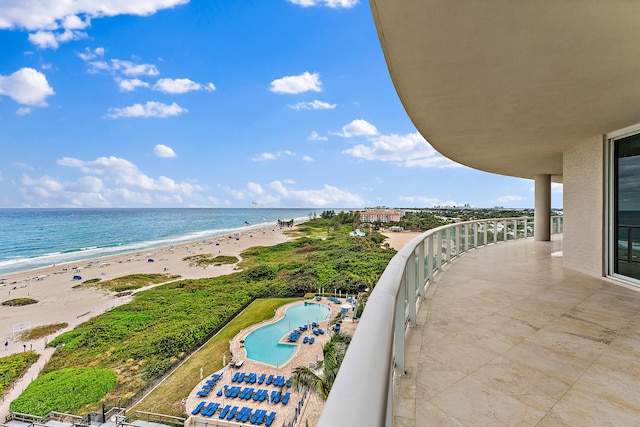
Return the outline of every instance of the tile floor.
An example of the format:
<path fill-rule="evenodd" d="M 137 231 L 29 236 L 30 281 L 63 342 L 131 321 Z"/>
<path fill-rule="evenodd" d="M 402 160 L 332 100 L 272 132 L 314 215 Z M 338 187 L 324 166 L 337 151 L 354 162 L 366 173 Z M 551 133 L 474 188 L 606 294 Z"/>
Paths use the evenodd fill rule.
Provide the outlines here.
<path fill-rule="evenodd" d="M 531 239 L 494 245 L 468 253 L 452 263 L 429 288 L 417 316 L 417 326 L 410 329 L 406 346 L 406 375 L 394 379 L 394 426 L 640 426 L 640 290 L 630 289 L 606 280 L 590 277 L 562 267 L 562 258 L 550 255 L 562 248 L 561 236 L 554 236 L 553 242 L 535 242 Z"/>

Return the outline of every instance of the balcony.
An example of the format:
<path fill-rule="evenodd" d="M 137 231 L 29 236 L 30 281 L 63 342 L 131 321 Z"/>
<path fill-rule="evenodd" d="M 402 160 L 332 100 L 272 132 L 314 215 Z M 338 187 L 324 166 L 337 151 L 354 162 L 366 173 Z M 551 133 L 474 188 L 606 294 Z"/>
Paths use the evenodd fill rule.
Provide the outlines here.
<path fill-rule="evenodd" d="M 556 233 L 549 243 L 522 238 L 529 228 L 527 221 L 519 219 L 503 223 L 502 228 L 488 222 L 457 225 L 425 234 L 406 245 L 386 270 L 372 295 L 320 420 L 321 427 L 338 420 L 340 425 L 416 426 L 425 425 L 635 425 L 640 417 L 640 292 L 606 280 L 590 277 L 562 267 L 562 236 Z M 561 231 L 561 225 L 555 222 L 554 231 Z"/>

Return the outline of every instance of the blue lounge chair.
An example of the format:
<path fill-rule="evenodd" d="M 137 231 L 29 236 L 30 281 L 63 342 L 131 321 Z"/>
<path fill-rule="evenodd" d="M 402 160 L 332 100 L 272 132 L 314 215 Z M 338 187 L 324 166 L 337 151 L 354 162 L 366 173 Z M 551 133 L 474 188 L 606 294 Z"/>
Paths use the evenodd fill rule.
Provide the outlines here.
<path fill-rule="evenodd" d="M 233 394 L 232 395 L 233 399 L 234 398 L 238 397 L 238 395 L 241 389 L 240 387 L 236 387 Z"/>
<path fill-rule="evenodd" d="M 274 420 L 276 415 L 276 412 L 271 412 L 266 421 L 265 426 L 270 427 Z"/>
<path fill-rule="evenodd" d="M 270 385 L 272 383 L 274 376 L 272 373 L 268 378 L 266 382 L 266 385 Z"/>
<path fill-rule="evenodd" d="M 277 391 L 276 390 L 275 398 L 272 399 L 272 402 L 275 403 L 279 403 L 281 395 L 281 392 Z"/>
<path fill-rule="evenodd" d="M 313 344 L 315 340 L 315 337 L 311 337 L 309 340 L 309 344 Z"/>
<path fill-rule="evenodd" d="M 223 393 L 223 389 L 221 389 L 215 394 L 219 397 L 221 397 Z"/>
<path fill-rule="evenodd" d="M 245 407 L 243 407 L 236 415 L 236 420 L 240 422 L 245 413 L 249 408 Z"/>
<path fill-rule="evenodd" d="M 263 402 L 266 398 L 268 394 L 268 390 L 262 390 L 262 393 L 259 399 L 260 402 Z"/>
<path fill-rule="evenodd" d="M 266 374 L 263 373 L 259 378 L 257 382 L 258 382 L 259 385 L 262 385 L 266 377 Z"/>
<path fill-rule="evenodd" d="M 286 392 L 288 393 L 285 393 L 282 399 L 282 404 L 285 405 L 288 403 L 290 396 L 290 392 Z"/>
<path fill-rule="evenodd" d="M 303 343 L 307 343 L 309 341 L 309 337 L 305 336 L 303 340 Z"/>
<path fill-rule="evenodd" d="M 238 406 L 234 406 L 229 412 L 226 418 L 228 420 L 232 420 L 234 418 L 235 414 L 238 409 Z"/>
<path fill-rule="evenodd" d="M 199 413 L 205 405 L 206 403 L 205 401 L 201 401 L 192 411 L 192 415 L 195 415 Z"/>
<path fill-rule="evenodd" d="M 224 419 L 226 416 L 231 407 L 231 405 L 226 405 L 219 416 L 219 419 Z"/>
<path fill-rule="evenodd" d="M 252 424 L 256 424 L 257 419 L 261 411 L 260 410 L 256 410 L 252 416 L 250 420 L 251 425 Z"/>
<path fill-rule="evenodd" d="M 208 410 L 207 415 L 208 416 L 212 416 L 217 410 L 220 406 L 220 403 L 215 403 L 212 408 Z"/>
<path fill-rule="evenodd" d="M 245 374 L 244 372 L 241 372 L 237 380 L 237 382 L 241 383 L 244 380 Z"/>
<path fill-rule="evenodd" d="M 209 390 L 201 390 L 196 393 L 196 394 L 201 397 L 205 397 L 208 396 L 209 392 Z"/>
<path fill-rule="evenodd" d="M 248 409 L 245 413 L 241 420 L 241 422 L 246 422 L 249 418 L 251 415 L 252 410 L 249 407 Z"/>
<path fill-rule="evenodd" d="M 293 378 L 294 377 L 289 377 L 286 383 L 286 387 L 290 388 L 292 384 Z"/>
<path fill-rule="evenodd" d="M 245 396 L 245 400 L 249 400 L 252 396 L 255 389 L 254 388 L 250 388 L 246 395 Z"/>
<path fill-rule="evenodd" d="M 231 382 L 236 382 L 240 374 L 240 372 L 236 372 L 233 377 L 232 376 Z"/>

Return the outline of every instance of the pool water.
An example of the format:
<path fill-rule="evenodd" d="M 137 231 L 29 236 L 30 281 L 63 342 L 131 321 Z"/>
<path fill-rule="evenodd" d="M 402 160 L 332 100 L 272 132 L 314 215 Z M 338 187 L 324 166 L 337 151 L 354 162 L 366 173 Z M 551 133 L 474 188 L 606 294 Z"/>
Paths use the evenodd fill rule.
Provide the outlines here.
<path fill-rule="evenodd" d="M 291 331 L 303 325 L 308 324 L 314 321 L 319 322 L 324 320 L 328 317 L 330 310 L 327 306 L 320 304 L 306 302 L 302 304 L 293 305 L 286 310 L 285 317 L 272 324 L 263 326 L 251 332 L 245 339 L 244 345 L 247 353 L 247 358 L 251 359 L 275 366 L 281 365 L 290 360 L 298 349 L 298 344 L 293 343 L 289 344 L 283 344 L 278 342 Z"/>

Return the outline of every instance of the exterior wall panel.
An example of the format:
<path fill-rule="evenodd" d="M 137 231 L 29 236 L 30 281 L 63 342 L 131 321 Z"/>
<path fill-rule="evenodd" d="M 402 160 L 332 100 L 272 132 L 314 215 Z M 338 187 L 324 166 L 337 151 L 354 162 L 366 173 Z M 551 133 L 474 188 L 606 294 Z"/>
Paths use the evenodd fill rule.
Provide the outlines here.
<path fill-rule="evenodd" d="M 603 136 L 596 136 L 570 146 L 565 149 L 563 157 L 563 198 L 564 220 L 563 253 L 564 267 L 572 269 L 593 276 L 600 277 L 604 275 L 605 252 L 604 236 L 605 194 L 605 142 Z"/>

